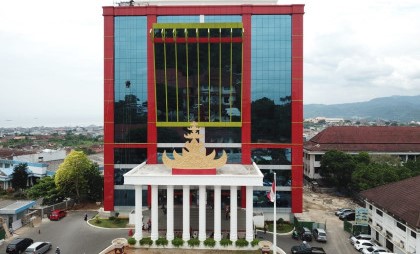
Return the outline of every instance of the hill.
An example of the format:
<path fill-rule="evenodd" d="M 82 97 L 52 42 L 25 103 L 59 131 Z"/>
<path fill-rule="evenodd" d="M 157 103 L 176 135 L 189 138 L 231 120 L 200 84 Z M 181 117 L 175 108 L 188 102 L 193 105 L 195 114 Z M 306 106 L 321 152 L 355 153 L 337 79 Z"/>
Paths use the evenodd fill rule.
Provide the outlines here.
<path fill-rule="evenodd" d="M 361 102 L 329 105 L 319 104 L 310 104 L 304 105 L 304 119 L 320 116 L 332 118 L 357 119 L 361 119 L 374 120 L 379 119 L 391 121 L 407 122 L 412 121 L 420 121 L 420 95 L 415 96 L 396 96 L 376 98 L 366 102 Z"/>

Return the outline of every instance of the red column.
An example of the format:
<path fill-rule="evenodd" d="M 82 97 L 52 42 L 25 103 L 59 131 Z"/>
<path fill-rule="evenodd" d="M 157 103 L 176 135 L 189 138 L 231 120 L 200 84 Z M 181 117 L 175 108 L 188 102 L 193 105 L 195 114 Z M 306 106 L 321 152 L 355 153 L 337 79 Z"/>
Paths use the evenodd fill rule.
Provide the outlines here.
<path fill-rule="evenodd" d="M 104 23 L 104 202 L 104 210 L 109 211 L 114 211 L 114 155 L 113 151 L 114 145 L 114 24 L 113 7 L 103 7 Z"/>
<path fill-rule="evenodd" d="M 292 14 L 292 213 L 301 213 L 303 208 L 303 11 L 299 9 L 304 7 L 300 6 L 295 10 L 301 13 Z"/>
<path fill-rule="evenodd" d="M 251 164 L 251 151 L 250 147 L 251 139 L 251 14 L 247 13 L 242 15 L 242 20 L 244 29 L 243 52 L 243 56 L 242 63 L 243 61 L 242 82 L 242 147 L 242 164 L 247 165 Z M 241 207 L 246 209 L 246 187 L 241 187 Z"/>
<path fill-rule="evenodd" d="M 154 62 L 154 47 L 149 32 L 152 28 L 153 23 L 157 23 L 157 19 L 156 15 L 147 15 L 147 29 L 146 31 L 148 40 L 147 41 L 147 82 L 148 98 L 148 102 L 147 139 L 148 146 L 147 153 L 148 164 L 157 164 L 157 138 L 156 115 L 155 87 L 154 79 L 155 81 Z M 151 186 L 148 186 L 147 204 L 151 207 Z"/>

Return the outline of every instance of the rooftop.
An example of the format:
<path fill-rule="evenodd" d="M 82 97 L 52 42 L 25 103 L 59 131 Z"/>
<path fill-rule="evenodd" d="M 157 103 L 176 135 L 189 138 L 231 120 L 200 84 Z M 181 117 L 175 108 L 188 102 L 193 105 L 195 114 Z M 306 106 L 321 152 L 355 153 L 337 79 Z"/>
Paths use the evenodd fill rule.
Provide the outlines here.
<path fill-rule="evenodd" d="M 263 176 L 256 164 L 251 165 L 227 164 L 217 169 L 216 175 L 172 175 L 172 169 L 169 168 L 162 164 L 150 164 L 142 163 L 131 170 L 124 175 L 124 184 L 134 185 L 138 184 L 143 185 L 220 185 L 229 186 L 233 185 L 240 186 L 263 186 Z"/>
<path fill-rule="evenodd" d="M 185 6 L 186 5 L 242 5 L 257 4 L 262 5 L 273 4 L 277 4 L 277 0 L 260 0 L 256 1 L 252 0 L 244 0 L 240 1 L 236 0 L 210 0 L 201 2 L 196 0 L 182 0 L 184 1 L 176 0 L 141 0 L 143 1 L 138 0 L 134 1 L 126 0 L 124 1 L 117 1 L 117 5 L 122 6 L 140 6 L 157 5 L 161 6 L 168 5 L 174 6 L 179 5 Z"/>
<path fill-rule="evenodd" d="M 358 152 L 362 151 L 371 152 L 416 152 L 420 153 L 420 127 L 385 126 L 337 126 L 333 127 L 330 127 L 322 131 L 304 144 L 304 149 L 311 151 L 320 151 L 339 150 L 345 152 Z"/>
<path fill-rule="evenodd" d="M 419 230 L 420 228 L 420 176 L 416 176 L 408 179 L 384 185 L 361 192 L 361 194 L 368 202 L 372 203 L 377 207 L 390 215 L 403 222 L 406 222 L 411 228 Z"/>

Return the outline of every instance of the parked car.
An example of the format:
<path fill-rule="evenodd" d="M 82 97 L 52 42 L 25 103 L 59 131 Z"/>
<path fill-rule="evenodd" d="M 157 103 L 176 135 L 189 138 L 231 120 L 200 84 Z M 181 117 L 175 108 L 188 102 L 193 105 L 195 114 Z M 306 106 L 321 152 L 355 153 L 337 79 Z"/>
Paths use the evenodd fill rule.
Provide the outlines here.
<path fill-rule="evenodd" d="M 341 220 L 354 221 L 355 219 L 355 212 L 351 211 L 353 212 L 349 212 L 343 213 L 339 216 L 340 221 Z"/>
<path fill-rule="evenodd" d="M 17 239 L 13 239 L 8 245 L 6 249 L 6 253 L 10 254 L 21 253 L 29 246 L 33 243 L 33 240 L 30 238 L 15 238 Z"/>
<path fill-rule="evenodd" d="M 370 241 L 368 240 L 357 240 L 354 245 L 354 248 L 359 251 L 361 251 L 365 248 L 367 248 L 375 245 Z"/>
<path fill-rule="evenodd" d="M 352 209 L 348 208 L 340 208 L 342 209 L 338 209 L 335 213 L 336 216 L 340 216 L 342 213 L 347 212 L 354 211 Z"/>
<path fill-rule="evenodd" d="M 355 236 L 352 236 L 350 239 L 351 244 L 354 245 L 354 243 L 358 240 L 369 240 L 370 242 L 371 238 L 371 235 L 367 234 L 359 234 Z"/>
<path fill-rule="evenodd" d="M 300 229 L 299 232 L 300 239 L 303 241 L 312 241 L 312 234 L 310 230 L 308 228 L 304 227 Z"/>
<path fill-rule="evenodd" d="M 326 253 L 322 247 L 312 247 L 307 243 L 302 243 L 302 244 L 295 246 L 294 245 L 291 249 L 291 253 L 294 254 L 324 254 Z"/>
<path fill-rule="evenodd" d="M 318 241 L 327 242 L 327 235 L 324 229 L 319 228 L 315 228 L 312 233 L 315 240 Z"/>
<path fill-rule="evenodd" d="M 49 219 L 52 220 L 59 220 L 64 217 L 66 216 L 66 211 L 62 210 L 53 210 L 49 216 Z"/>
<path fill-rule="evenodd" d="M 367 248 L 366 248 L 362 250 L 362 253 L 365 254 L 384 254 L 389 252 L 384 248 L 379 246 L 372 246 Z"/>
<path fill-rule="evenodd" d="M 36 242 L 32 244 L 26 249 L 25 254 L 41 254 L 45 253 L 49 250 L 51 249 L 52 245 L 50 242 Z"/>

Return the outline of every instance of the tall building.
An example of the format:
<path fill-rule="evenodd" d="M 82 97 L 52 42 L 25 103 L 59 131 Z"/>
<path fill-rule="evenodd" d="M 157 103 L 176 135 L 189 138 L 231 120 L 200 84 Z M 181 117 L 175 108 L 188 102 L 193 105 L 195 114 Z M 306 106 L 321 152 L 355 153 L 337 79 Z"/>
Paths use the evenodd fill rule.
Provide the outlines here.
<path fill-rule="evenodd" d="M 209 151 L 215 150 L 218 157 L 225 150 L 228 156 L 227 163 L 249 165 L 255 162 L 264 174 L 264 186 L 254 187 L 252 197 L 254 210 L 273 208 L 266 196 L 273 180 L 273 172 L 277 173 L 277 205 L 279 214 L 302 213 L 302 191 L 303 73 L 303 5 L 277 5 L 275 1 L 257 1 L 259 5 L 252 5 L 250 1 L 151 1 L 138 3 L 133 1 L 103 8 L 104 27 L 104 209 L 108 211 L 133 209 L 136 201 L 134 186 L 124 185 L 124 174 L 143 162 L 147 164 L 162 164 L 162 155 L 165 150 L 170 158 L 173 149 L 180 154 L 185 142 L 184 135 L 192 121 L 197 122 L 204 145 Z M 141 200 L 144 206 L 150 206 L 152 199 L 151 185 L 143 187 Z M 246 188 L 239 186 L 237 197 L 239 207 L 246 207 Z M 229 186 L 221 186 L 222 203 L 230 199 Z M 174 187 L 174 204 L 182 199 L 182 188 Z M 191 201 L 198 192 L 198 188 L 191 185 Z M 212 192 L 208 190 L 208 201 Z"/>

